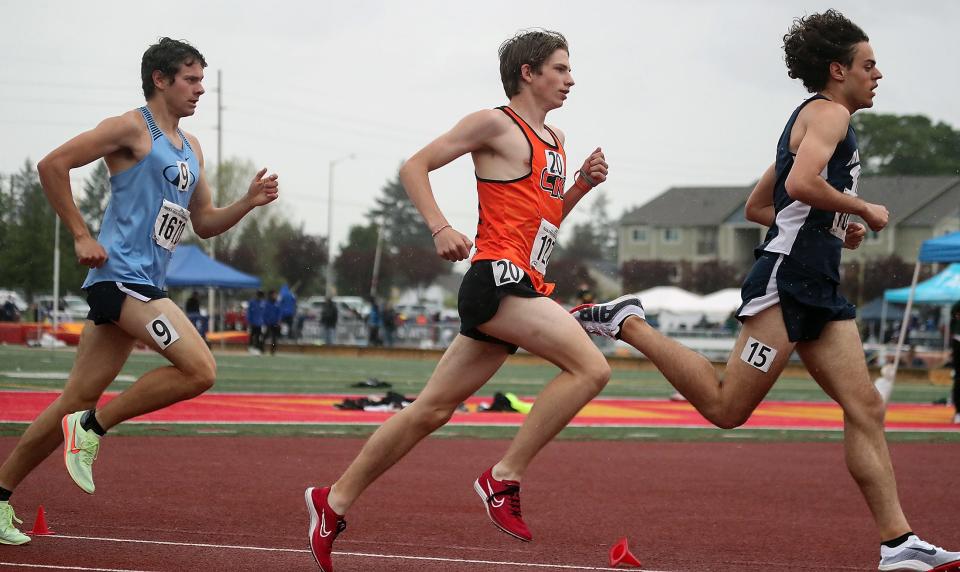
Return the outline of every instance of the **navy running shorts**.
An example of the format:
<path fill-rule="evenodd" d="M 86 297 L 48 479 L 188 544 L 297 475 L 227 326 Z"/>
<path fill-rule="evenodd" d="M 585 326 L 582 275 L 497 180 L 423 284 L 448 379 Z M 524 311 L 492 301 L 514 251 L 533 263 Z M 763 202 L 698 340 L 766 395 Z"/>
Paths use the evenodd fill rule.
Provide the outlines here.
<path fill-rule="evenodd" d="M 476 328 L 493 318 L 497 311 L 501 300 L 506 296 L 517 296 L 527 298 L 544 296 L 535 290 L 529 277 L 524 271 L 508 260 L 481 260 L 472 264 L 462 280 L 458 298 L 458 310 L 461 322 L 460 334 L 481 341 L 500 344 L 507 346 L 511 355 L 517 351 L 518 346 L 483 333 Z"/>
<path fill-rule="evenodd" d="M 741 289 L 742 304 L 736 315 L 742 322 L 746 317 L 755 315 L 774 305 L 780 305 L 789 340 L 793 342 L 811 341 L 818 339 L 825 325 L 831 321 L 855 319 L 856 309 L 839 292 L 839 283 L 794 261 L 787 255 L 765 252 L 756 260 Z"/>
<path fill-rule="evenodd" d="M 95 283 L 85 289 L 90 310 L 86 318 L 92 320 L 95 325 L 99 325 L 117 322 L 120 317 L 123 302 L 127 295 L 144 302 L 168 297 L 168 292 L 152 285 L 106 281 Z"/>

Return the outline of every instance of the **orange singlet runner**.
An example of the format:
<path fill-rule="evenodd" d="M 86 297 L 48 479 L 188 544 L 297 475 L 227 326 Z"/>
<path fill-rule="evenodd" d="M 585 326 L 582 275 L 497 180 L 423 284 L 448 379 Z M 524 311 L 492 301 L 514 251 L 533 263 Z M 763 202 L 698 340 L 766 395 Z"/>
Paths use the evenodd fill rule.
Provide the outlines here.
<path fill-rule="evenodd" d="M 470 262 L 485 260 L 508 260 L 528 274 L 536 291 L 547 296 L 553 292 L 554 284 L 545 282 L 544 277 L 550 256 L 555 246 L 562 217 L 566 173 L 565 153 L 558 137 L 549 127 L 545 127 L 555 141 L 545 142 L 523 119 L 507 106 L 498 108 L 510 117 L 522 131 L 530 147 L 530 173 L 514 180 L 501 181 L 477 178 L 479 205 L 479 219 L 475 243 L 476 251 Z"/>

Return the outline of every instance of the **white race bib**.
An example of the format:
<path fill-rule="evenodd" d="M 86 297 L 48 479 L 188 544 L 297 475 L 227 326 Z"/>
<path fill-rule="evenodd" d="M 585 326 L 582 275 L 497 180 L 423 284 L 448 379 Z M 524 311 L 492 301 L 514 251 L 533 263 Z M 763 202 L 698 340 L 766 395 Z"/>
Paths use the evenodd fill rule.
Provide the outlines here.
<path fill-rule="evenodd" d="M 154 235 L 154 239 L 157 244 L 163 248 L 173 252 L 181 239 L 187 224 L 190 214 L 189 210 L 165 199 L 164 200 L 155 222 Z"/>
<path fill-rule="evenodd" d="M 557 241 L 559 228 L 546 220 L 542 220 L 537 234 L 534 239 L 532 249 L 530 255 L 530 265 L 532 269 L 536 270 L 542 274 L 545 274 L 550 257 Z"/>
<path fill-rule="evenodd" d="M 849 222 L 850 214 L 837 212 L 835 215 L 832 227 L 831 226 L 830 233 L 841 240 L 845 240 L 847 228 Z M 858 184 L 861 171 L 861 167 L 858 163 L 851 168 L 852 184 L 850 189 L 844 189 L 843 193 L 854 197 L 858 196 Z M 856 152 L 852 161 L 859 161 L 859 157 Z"/>
<path fill-rule="evenodd" d="M 520 282 L 524 275 L 524 271 L 511 261 L 507 259 L 492 261 L 492 268 L 495 285 L 500 286 L 507 284 L 516 283 Z"/>

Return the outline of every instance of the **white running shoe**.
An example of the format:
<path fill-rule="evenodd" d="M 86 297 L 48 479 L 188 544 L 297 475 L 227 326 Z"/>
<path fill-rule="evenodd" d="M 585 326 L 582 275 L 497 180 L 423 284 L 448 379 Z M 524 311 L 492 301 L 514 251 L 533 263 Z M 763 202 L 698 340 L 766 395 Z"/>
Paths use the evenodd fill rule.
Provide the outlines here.
<path fill-rule="evenodd" d="M 600 304 L 583 304 L 575 307 L 569 311 L 588 333 L 619 339 L 621 325 L 629 316 L 635 316 L 641 319 L 645 319 L 645 314 L 640 299 L 633 295 L 624 295 L 609 302 Z"/>
<path fill-rule="evenodd" d="M 881 559 L 878 567 L 878 571 L 933 571 L 944 572 L 960 570 L 960 552 L 951 552 L 930 544 L 920 539 L 915 535 L 911 535 L 907 540 L 899 546 L 892 548 L 881 546 Z"/>
<path fill-rule="evenodd" d="M 0 501 L 0 544 L 15 545 L 19 545 L 27 543 L 31 541 L 30 537 L 24 534 L 13 523 L 22 524 L 22 520 L 18 519 L 8 501 Z"/>

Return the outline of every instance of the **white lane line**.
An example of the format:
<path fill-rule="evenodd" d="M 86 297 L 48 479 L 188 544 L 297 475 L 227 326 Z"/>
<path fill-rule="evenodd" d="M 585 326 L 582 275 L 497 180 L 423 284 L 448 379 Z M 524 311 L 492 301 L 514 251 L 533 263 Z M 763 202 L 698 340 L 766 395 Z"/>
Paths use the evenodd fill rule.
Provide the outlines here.
<path fill-rule="evenodd" d="M 0 562 L 0 566 L 11 566 L 19 568 L 35 568 L 59 570 L 72 570 L 96 572 L 148 572 L 139 570 L 129 569 L 97 568 L 83 567 L 33 564 L 23 563 Z"/>
<path fill-rule="evenodd" d="M 541 563 L 532 563 L 454 558 L 399 555 L 356 552 L 334 551 L 333 555 L 389 559 L 398 559 L 485 565 L 514 566 L 521 567 L 569 570 L 620 571 L 619 568 Z M 114 538 L 78 536 L 60 534 L 44 538 L 58 539 L 72 539 L 111 542 L 193 547 L 278 552 L 303 553 L 310 553 L 308 549 L 280 548 L 202 543 L 181 542 Z M 638 569 L 638 572 L 669 572 L 656 570 Z"/>

